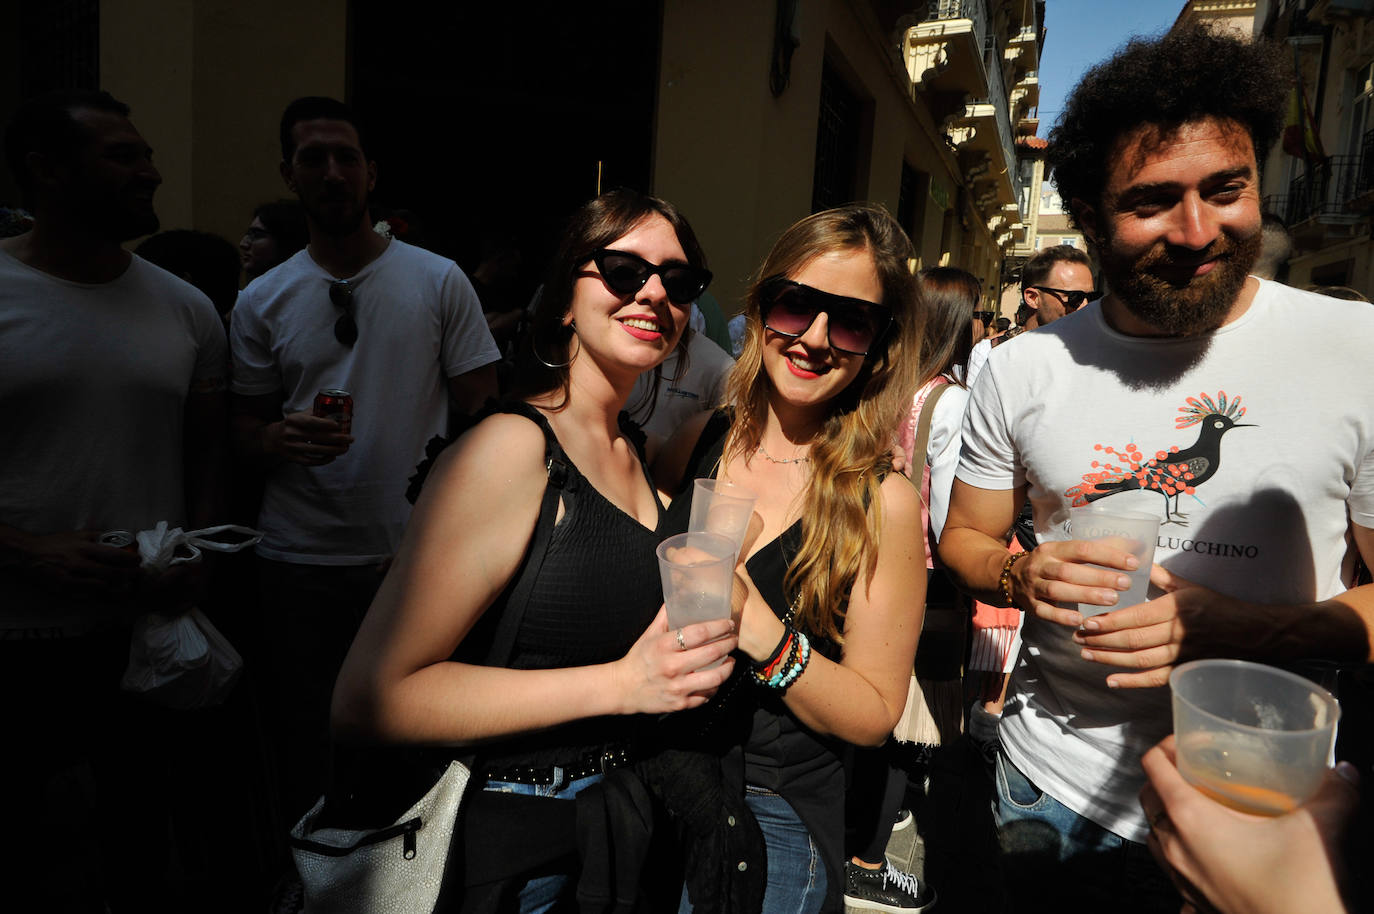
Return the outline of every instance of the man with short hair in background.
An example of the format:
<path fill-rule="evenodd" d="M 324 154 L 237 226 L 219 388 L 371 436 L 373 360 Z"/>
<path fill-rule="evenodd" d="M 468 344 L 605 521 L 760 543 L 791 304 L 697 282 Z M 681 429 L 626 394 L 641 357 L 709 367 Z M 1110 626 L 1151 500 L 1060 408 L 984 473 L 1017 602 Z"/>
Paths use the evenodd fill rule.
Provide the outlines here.
<path fill-rule="evenodd" d="M 496 393 L 495 363 L 500 359 L 471 284 L 454 262 L 373 231 L 368 202 L 378 174 L 353 109 L 334 99 L 308 96 L 289 103 L 280 121 L 281 176 L 306 210 L 310 245 L 249 284 L 240 295 L 231 320 L 233 423 L 239 457 L 268 474 L 258 522 L 265 536 L 258 548 L 264 609 L 276 688 L 284 813 L 293 823 L 320 794 L 327 759 L 329 700 L 340 665 L 380 582 L 382 564 L 395 552 L 410 512 L 404 493 L 430 438 L 448 432 L 450 412 L 470 414 Z M 351 426 L 311 414 L 320 389 L 344 389 L 353 399 Z"/>
<path fill-rule="evenodd" d="M 1142 754 L 1171 731 L 1169 672 L 1194 658 L 1229 657 L 1292 665 L 1311 659 L 1364 664 L 1373 656 L 1374 588 L 1351 588 L 1348 545 L 1374 559 L 1374 385 L 1350 383 L 1352 366 L 1367 365 L 1374 309 L 1317 297 L 1248 275 L 1260 248 L 1259 158 L 1278 136 L 1289 79 L 1283 48 L 1186 28 L 1154 40 L 1138 39 L 1082 78 L 1052 135 L 1049 155 L 1058 191 L 1099 256 L 1109 293 L 1071 316 L 994 350 L 972 393 L 940 556 L 961 585 L 986 602 L 1025 610 L 1024 644 L 999 729 L 995 810 L 1009 895 L 1016 910 L 1179 911 L 1181 899 L 1146 847 L 1147 836 L 1172 824 L 1146 820 L 1139 803 Z M 1059 536 L 1066 509 L 1087 505 L 1152 513 L 1161 519 L 1149 601 L 1118 606 L 1138 559 L 1110 543 Z M 1027 553 L 1008 555 L 1002 537 L 1028 496 L 1040 544 Z M 1077 611 L 1084 604 L 1108 611 L 1094 616 Z"/>
<path fill-rule="evenodd" d="M 136 613 L 184 611 L 196 595 L 199 573 L 188 566 L 154 575 L 140 570 L 137 550 L 100 543 L 105 531 L 145 531 L 161 521 L 188 529 L 215 521 L 226 419 L 226 355 L 223 328 L 209 299 L 186 282 L 124 250 L 123 243 L 158 230 L 152 198 L 161 182 L 149 145 L 129 121 L 129 107 L 104 92 L 82 90 L 45 94 L 22 104 L 5 132 L 5 156 L 35 220 L 31 231 L 0 241 L 0 414 L 5 418 L 0 460 L 0 715 L 6 731 L 0 781 L 6 786 L 6 824 L 0 854 L 11 868 L 2 893 L 15 910 L 170 911 L 167 756 L 170 720 L 119 690 Z M 104 879 L 88 878 L 98 864 Z"/>
<path fill-rule="evenodd" d="M 1025 332 L 1045 326 L 1074 311 L 1093 296 L 1095 287 L 1090 256 L 1070 245 L 1059 244 L 1045 248 L 1031 257 L 1022 268 L 1020 281 L 1021 301 L 1017 314 L 1018 326 L 998 336 L 978 343 L 970 353 L 967 382 L 971 388 L 993 348 L 1014 338 Z"/>

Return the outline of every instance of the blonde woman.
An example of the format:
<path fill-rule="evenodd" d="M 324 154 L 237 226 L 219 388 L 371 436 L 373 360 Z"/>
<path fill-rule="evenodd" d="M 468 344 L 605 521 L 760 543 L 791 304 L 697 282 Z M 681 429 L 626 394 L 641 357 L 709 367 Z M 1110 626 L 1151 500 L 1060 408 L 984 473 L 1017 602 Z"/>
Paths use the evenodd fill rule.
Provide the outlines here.
<path fill-rule="evenodd" d="M 693 478 L 713 476 L 758 492 L 752 539 L 743 549 L 740 575 L 747 590 L 739 626 L 739 649 L 745 659 L 706 715 L 733 723 L 740 738 L 723 762 L 726 781 L 742 792 L 766 839 L 768 881 L 763 912 L 840 911 L 843 891 L 844 778 L 841 757 L 845 744 L 877 746 L 886 740 L 903 709 L 921 622 L 925 583 L 920 502 L 909 481 L 890 471 L 893 433 L 916 391 L 921 331 L 919 295 L 909 268 L 911 242 L 885 211 L 859 204 L 815 214 L 788 229 L 772 249 L 746 299 L 746 340 L 728 386 L 733 410 L 709 414 L 686 426 L 669 442 L 655 468 L 660 487 L 678 494 L 664 530 L 686 526 Z"/>

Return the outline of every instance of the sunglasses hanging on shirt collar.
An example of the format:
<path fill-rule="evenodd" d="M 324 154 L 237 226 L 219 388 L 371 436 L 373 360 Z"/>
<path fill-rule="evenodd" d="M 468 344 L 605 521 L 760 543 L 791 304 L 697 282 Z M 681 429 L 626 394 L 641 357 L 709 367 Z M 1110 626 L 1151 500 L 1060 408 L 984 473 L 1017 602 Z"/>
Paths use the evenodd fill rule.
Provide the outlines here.
<path fill-rule="evenodd" d="M 332 303 L 343 312 L 335 322 L 333 330 L 336 340 L 346 346 L 352 346 L 356 343 L 359 333 L 355 317 L 353 300 L 354 286 L 351 281 L 342 279 L 331 282 L 329 290 L 329 296 Z"/>

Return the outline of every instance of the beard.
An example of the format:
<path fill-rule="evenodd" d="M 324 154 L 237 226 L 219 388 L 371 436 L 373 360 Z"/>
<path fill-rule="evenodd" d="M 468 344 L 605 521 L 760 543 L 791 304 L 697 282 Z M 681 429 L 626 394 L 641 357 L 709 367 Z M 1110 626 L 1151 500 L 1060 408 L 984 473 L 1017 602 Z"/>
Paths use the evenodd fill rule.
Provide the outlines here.
<path fill-rule="evenodd" d="M 310 201 L 301 200 L 307 215 L 324 234 L 337 237 L 351 235 L 366 220 L 368 212 L 367 203 L 341 196 L 335 196 L 322 199 L 318 198 Z"/>
<path fill-rule="evenodd" d="M 156 233 L 160 227 L 159 218 L 151 208 L 129 208 L 120 206 L 116 200 L 115 205 L 88 208 L 85 217 L 87 222 L 94 230 L 95 234 L 99 237 L 122 243 Z"/>
<path fill-rule="evenodd" d="M 1194 276 L 1182 281 L 1168 279 L 1158 273 L 1181 275 L 1198 262 L 1198 254 L 1173 248 L 1161 242 L 1133 260 L 1112 250 L 1112 240 L 1107 237 L 1102 257 L 1103 269 L 1111 290 L 1131 313 L 1163 334 L 1170 336 L 1198 336 L 1220 327 L 1230 312 L 1261 250 L 1262 234 L 1257 231 L 1252 236 L 1237 239 L 1223 232 L 1206 255 L 1216 259 L 1214 268 L 1204 276 Z"/>

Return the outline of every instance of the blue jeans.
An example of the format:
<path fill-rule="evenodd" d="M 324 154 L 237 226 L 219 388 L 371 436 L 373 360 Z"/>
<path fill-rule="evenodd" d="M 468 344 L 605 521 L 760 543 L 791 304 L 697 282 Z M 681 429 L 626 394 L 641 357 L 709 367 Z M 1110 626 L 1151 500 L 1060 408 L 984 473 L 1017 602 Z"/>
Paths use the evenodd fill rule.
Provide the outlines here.
<path fill-rule="evenodd" d="M 746 785 L 746 803 L 758 822 L 765 838 L 768 876 L 762 914 L 813 914 L 819 910 L 825 898 L 827 881 L 825 867 L 818 848 L 806 827 L 787 801 L 774 792 Z"/>
<path fill-rule="evenodd" d="M 805 826 L 787 801 L 775 792 L 747 785 L 745 800 L 763 832 L 766 845 L 767 881 L 761 914 L 814 914 L 820 910 L 826 895 L 827 875 L 820 851 Z M 678 914 L 692 914 L 693 909 L 684 886 Z"/>
<path fill-rule="evenodd" d="M 1038 788 L 1000 751 L 995 762 L 996 799 L 994 809 L 1009 909 L 1017 912 L 1083 910 L 1158 912 L 1162 914 L 1176 914 L 1183 902 L 1144 844 L 1129 841 L 1083 817 Z"/>
<path fill-rule="evenodd" d="M 572 902 L 572 898 L 565 898 L 575 887 L 569 874 L 555 874 L 530 878 L 518 892 L 519 914 L 547 914 L 561 901 Z M 563 784 L 563 769 L 555 767 L 553 783 L 549 785 L 533 785 L 489 779 L 484 788 L 488 791 L 512 793 L 563 800 L 571 800 L 583 789 L 601 780 L 603 774 L 597 773 Z"/>

